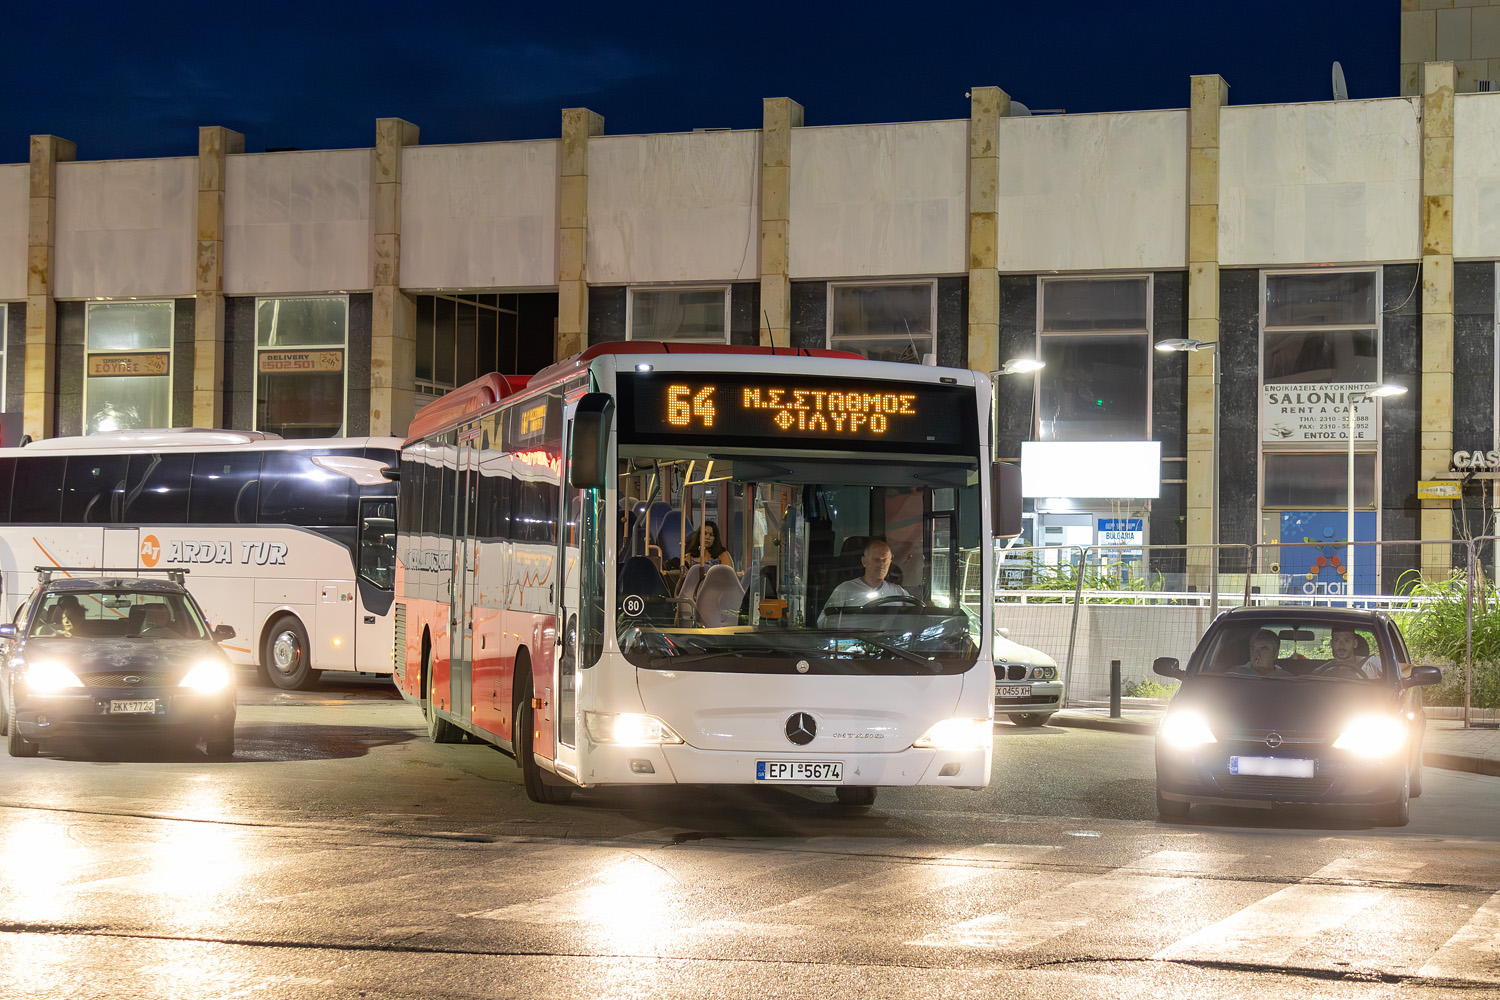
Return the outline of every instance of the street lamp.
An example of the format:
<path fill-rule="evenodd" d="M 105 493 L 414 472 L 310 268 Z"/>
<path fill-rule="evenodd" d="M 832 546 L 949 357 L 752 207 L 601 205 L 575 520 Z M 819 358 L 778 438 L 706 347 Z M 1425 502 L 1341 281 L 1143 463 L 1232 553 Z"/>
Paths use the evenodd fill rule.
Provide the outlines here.
<path fill-rule="evenodd" d="M 998 378 L 1002 376 L 1033 373 L 1045 367 L 1045 362 L 1027 358 L 1012 358 L 1002 363 L 999 369 L 987 372 L 992 384 L 992 458 L 997 456 L 999 415 L 998 398 Z M 1029 426 L 1027 432 L 1029 438 L 1030 432 Z M 1033 392 L 1033 404 L 1035 397 Z"/>
<path fill-rule="evenodd" d="M 1160 341 L 1155 346 L 1159 352 L 1198 352 L 1204 350 L 1212 350 L 1212 437 L 1211 460 L 1212 477 L 1211 494 L 1211 553 L 1210 566 L 1211 572 L 1210 587 L 1211 615 L 1217 615 L 1219 567 L 1219 451 L 1220 447 L 1219 418 L 1220 366 L 1218 349 L 1220 342 L 1205 342 L 1191 338 L 1173 338 Z"/>
<path fill-rule="evenodd" d="M 1347 394 L 1348 426 L 1347 440 L 1348 448 L 1347 481 L 1347 548 L 1345 566 L 1348 581 L 1345 590 L 1346 603 L 1352 598 L 1354 585 L 1355 513 L 1355 405 L 1368 399 L 1394 396 L 1406 393 L 1407 387 L 1391 384 L 1382 384 L 1368 390 L 1353 390 Z"/>

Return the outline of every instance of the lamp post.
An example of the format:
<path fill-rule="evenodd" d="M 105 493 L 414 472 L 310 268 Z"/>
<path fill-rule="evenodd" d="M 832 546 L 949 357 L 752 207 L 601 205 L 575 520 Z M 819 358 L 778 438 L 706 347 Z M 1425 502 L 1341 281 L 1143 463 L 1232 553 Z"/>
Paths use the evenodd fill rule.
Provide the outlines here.
<path fill-rule="evenodd" d="M 1355 390 L 1348 393 L 1347 400 L 1348 421 L 1347 444 L 1347 548 L 1345 566 L 1348 582 L 1345 590 L 1346 606 L 1351 602 L 1354 590 L 1355 508 L 1355 404 L 1369 399 L 1399 395 L 1407 391 L 1406 387 L 1392 384 L 1382 384 L 1368 390 Z"/>
<path fill-rule="evenodd" d="M 1220 341 L 1206 342 L 1191 338 L 1174 338 L 1160 341 L 1155 346 L 1159 352 L 1197 352 L 1205 350 L 1212 351 L 1212 401 L 1211 500 L 1210 510 L 1211 528 L 1210 588 L 1211 616 L 1217 616 L 1219 564 L 1219 458 L 1220 442 L 1219 419 L 1220 370 L 1219 351 Z"/>
<path fill-rule="evenodd" d="M 1002 363 L 999 369 L 988 373 L 992 386 L 992 458 L 995 458 L 998 446 L 998 379 L 1002 376 L 1033 373 L 1045 367 L 1045 362 L 1027 358 L 1012 358 Z M 1031 431 L 1028 427 L 1028 438 Z"/>

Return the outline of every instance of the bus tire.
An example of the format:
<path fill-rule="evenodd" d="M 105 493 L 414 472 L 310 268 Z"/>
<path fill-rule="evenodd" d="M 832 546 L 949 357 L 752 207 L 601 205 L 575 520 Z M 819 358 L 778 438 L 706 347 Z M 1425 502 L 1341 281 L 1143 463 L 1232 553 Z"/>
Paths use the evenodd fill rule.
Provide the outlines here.
<path fill-rule="evenodd" d="M 465 735 L 463 730 L 450 721 L 439 716 L 435 700 L 435 681 L 431 665 L 427 664 L 424 672 L 426 677 L 425 692 L 425 714 L 430 740 L 436 744 L 449 744 L 461 742 Z"/>
<path fill-rule="evenodd" d="M 273 685 L 285 690 L 302 690 L 311 687 L 318 679 L 320 671 L 311 668 L 309 644 L 305 628 L 295 615 L 282 614 L 273 621 L 266 635 L 261 663 Z"/>
<path fill-rule="evenodd" d="M 529 678 L 524 684 L 515 716 L 515 736 L 516 758 L 522 772 L 523 782 L 528 798 L 534 802 L 549 804 L 561 804 L 570 800 L 574 786 L 553 775 L 536 763 L 533 748 L 535 717 L 532 705 L 532 685 Z"/>
<path fill-rule="evenodd" d="M 877 791 L 877 786 L 836 786 L 835 791 L 836 797 L 840 805 L 850 808 L 867 809 L 873 805 L 876 799 Z"/>

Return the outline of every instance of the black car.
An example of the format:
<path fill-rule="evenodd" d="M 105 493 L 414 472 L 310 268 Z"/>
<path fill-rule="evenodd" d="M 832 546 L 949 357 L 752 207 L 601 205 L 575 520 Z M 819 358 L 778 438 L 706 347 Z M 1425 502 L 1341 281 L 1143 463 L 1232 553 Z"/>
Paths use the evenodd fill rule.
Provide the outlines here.
<path fill-rule="evenodd" d="M 1410 798 L 1420 794 L 1424 721 L 1419 687 L 1440 681 L 1439 668 L 1413 665 L 1397 625 L 1383 612 L 1285 607 L 1237 609 L 1217 617 L 1198 645 L 1184 671 L 1174 657 L 1158 658 L 1153 671 L 1182 680 L 1156 736 L 1157 810 L 1163 819 L 1185 819 L 1192 803 L 1266 807 L 1281 803 L 1334 804 L 1372 809 L 1390 826 L 1408 823 Z"/>
<path fill-rule="evenodd" d="M 158 736 L 204 741 L 209 757 L 232 757 L 237 694 L 234 667 L 216 643 L 234 636 L 232 626 L 208 627 L 201 610 L 180 581 L 133 578 L 54 578 L 43 570 L 40 585 L 18 611 L 14 623 L 0 625 L 0 643 L 7 647 L 0 677 L 0 731 L 7 735 L 10 756 L 34 756 L 41 745 L 60 736 L 131 738 Z"/>

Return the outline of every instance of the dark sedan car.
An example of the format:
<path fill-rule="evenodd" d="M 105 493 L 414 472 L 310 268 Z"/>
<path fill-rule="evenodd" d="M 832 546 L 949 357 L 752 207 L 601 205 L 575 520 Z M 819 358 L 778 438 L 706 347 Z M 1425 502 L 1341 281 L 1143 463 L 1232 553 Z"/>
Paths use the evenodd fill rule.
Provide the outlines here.
<path fill-rule="evenodd" d="M 1183 681 L 1164 717 L 1156 738 L 1157 807 L 1162 819 L 1184 819 L 1193 803 L 1264 807 L 1282 803 L 1333 804 L 1371 809 L 1390 826 L 1408 823 L 1410 798 L 1421 794 L 1421 744 L 1425 728 L 1419 688 L 1442 679 L 1438 667 L 1414 666 L 1396 624 L 1382 612 L 1299 607 L 1238 609 L 1216 618 L 1183 670 L 1174 657 L 1155 660 L 1154 672 Z"/>
<path fill-rule="evenodd" d="M 41 745 L 60 736 L 131 738 L 158 736 L 205 742 L 209 757 L 233 756 L 237 685 L 232 664 L 216 643 L 234 636 L 229 625 L 210 630 L 198 605 L 179 581 L 132 578 L 50 579 L 43 573 L 43 581 L 9 624 L 0 626 L 0 642 L 8 647 L 0 683 L 0 723 L 11 756 L 34 756 Z"/>

